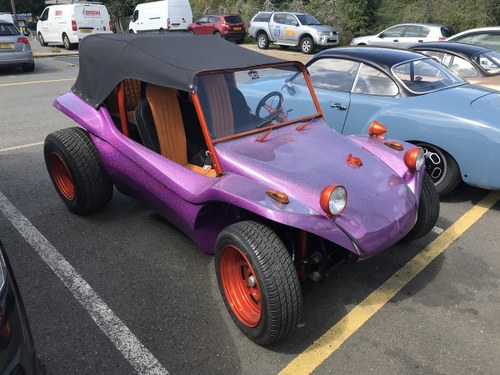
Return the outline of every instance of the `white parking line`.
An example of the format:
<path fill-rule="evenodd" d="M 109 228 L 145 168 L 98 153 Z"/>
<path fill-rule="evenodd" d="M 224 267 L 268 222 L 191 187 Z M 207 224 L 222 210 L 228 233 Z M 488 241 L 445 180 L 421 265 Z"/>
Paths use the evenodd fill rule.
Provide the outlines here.
<path fill-rule="evenodd" d="M 122 321 L 113 312 L 91 287 L 78 273 L 71 265 L 57 250 L 0 191 L 0 209 L 6 217 L 20 234 L 32 247 L 69 290 L 78 301 L 87 311 L 99 327 L 139 374 L 156 375 L 165 375 L 169 374 L 159 361 L 155 358 Z"/>
<path fill-rule="evenodd" d="M 2 149 L 0 149 L 0 152 L 8 152 L 31 147 L 39 146 L 44 144 L 44 142 L 36 142 L 38 143 L 33 143 L 17 146 L 10 147 Z"/>

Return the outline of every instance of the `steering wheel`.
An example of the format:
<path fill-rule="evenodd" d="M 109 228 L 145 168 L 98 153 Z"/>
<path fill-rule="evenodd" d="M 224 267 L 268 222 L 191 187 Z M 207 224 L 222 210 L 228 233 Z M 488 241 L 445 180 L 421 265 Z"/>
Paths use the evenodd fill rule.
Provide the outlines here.
<path fill-rule="evenodd" d="M 283 113 L 283 95 L 277 91 L 273 91 L 264 96 L 259 102 L 256 108 L 256 116 L 263 120 L 266 123 L 270 122 Z M 278 102 L 276 106 L 273 106 L 267 103 L 270 98 L 278 97 Z M 269 112 L 269 115 L 265 117 L 261 117 L 260 113 L 263 108 Z"/>

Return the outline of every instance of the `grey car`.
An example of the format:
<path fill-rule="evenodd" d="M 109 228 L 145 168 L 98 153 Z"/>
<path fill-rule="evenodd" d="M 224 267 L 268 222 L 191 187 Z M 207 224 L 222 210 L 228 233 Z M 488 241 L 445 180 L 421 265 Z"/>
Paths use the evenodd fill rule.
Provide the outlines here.
<path fill-rule="evenodd" d="M 32 51 L 29 41 L 19 30 L 16 26 L 11 23 L 0 21 L 0 67 L 21 67 L 26 72 L 32 72 L 35 67 Z"/>
<path fill-rule="evenodd" d="M 450 27 L 445 25 L 412 23 L 413 24 L 399 24 L 391 27 L 375 35 L 358 37 L 353 39 L 350 44 L 351 46 L 360 45 L 366 45 L 390 47 L 405 48 L 416 43 L 422 42 L 443 41 L 452 35 L 452 31 Z"/>

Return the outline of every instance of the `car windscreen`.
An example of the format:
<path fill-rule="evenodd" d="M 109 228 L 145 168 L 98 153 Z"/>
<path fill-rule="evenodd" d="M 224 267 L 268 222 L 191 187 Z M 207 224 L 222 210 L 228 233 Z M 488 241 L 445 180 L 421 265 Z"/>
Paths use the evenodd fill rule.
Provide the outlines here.
<path fill-rule="evenodd" d="M 225 16 L 224 19 L 226 23 L 242 23 L 242 21 L 240 17 L 238 16 Z"/>
<path fill-rule="evenodd" d="M 478 64 L 489 74 L 495 75 L 500 73 L 500 53 L 493 51 L 489 52 L 477 54 L 473 56 L 473 60 Z"/>
<path fill-rule="evenodd" d="M 321 25 L 321 21 L 320 23 L 314 16 L 306 14 L 307 15 L 297 15 L 297 17 L 302 25 Z"/>
<path fill-rule="evenodd" d="M 392 71 L 395 77 L 397 77 L 408 90 L 417 94 L 423 94 L 463 84 L 466 82 L 464 81 L 442 65 L 434 60 L 429 58 L 421 59 L 409 61 L 393 66 Z"/>
<path fill-rule="evenodd" d="M 205 119 L 212 139 L 218 140 L 240 136 L 259 131 L 264 127 L 284 125 L 304 120 L 319 115 L 310 91 L 307 87 L 298 91 L 289 85 L 289 80 L 292 76 L 304 74 L 295 65 L 288 66 L 241 70 L 239 71 L 200 75 L 196 79 L 197 92 Z"/>
<path fill-rule="evenodd" d="M 10 36 L 19 35 L 20 33 L 16 27 L 12 24 L 8 23 L 0 23 L 0 36 Z"/>

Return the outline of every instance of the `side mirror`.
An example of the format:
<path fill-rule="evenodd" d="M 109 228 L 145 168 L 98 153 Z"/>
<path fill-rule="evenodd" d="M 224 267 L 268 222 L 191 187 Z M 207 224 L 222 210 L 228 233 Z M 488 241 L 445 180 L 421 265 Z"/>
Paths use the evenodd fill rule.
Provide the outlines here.
<path fill-rule="evenodd" d="M 299 23 L 295 21 L 294 23 L 293 21 L 293 26 L 298 27 L 299 25 Z"/>
<path fill-rule="evenodd" d="M 382 39 L 386 36 L 382 33 L 378 35 L 378 38 L 382 38 Z"/>

